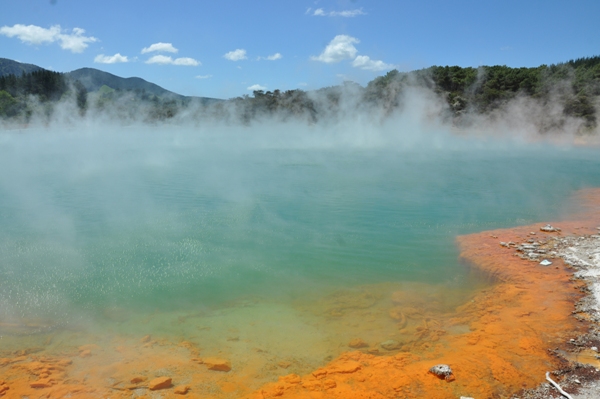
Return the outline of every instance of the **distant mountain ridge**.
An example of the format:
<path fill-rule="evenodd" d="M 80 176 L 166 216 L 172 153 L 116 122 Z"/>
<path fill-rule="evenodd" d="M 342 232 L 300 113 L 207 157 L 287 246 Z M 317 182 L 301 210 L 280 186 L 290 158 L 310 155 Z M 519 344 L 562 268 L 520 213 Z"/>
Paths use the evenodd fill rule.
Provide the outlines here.
<path fill-rule="evenodd" d="M 81 68 L 65 74 L 71 81 L 79 80 L 88 91 L 96 91 L 105 85 L 116 90 L 142 90 L 148 93 L 163 97 L 168 97 L 181 98 L 186 97 L 167 90 L 155 84 L 138 77 L 122 78 L 106 72 L 92 68 Z"/>
<path fill-rule="evenodd" d="M 35 71 L 45 69 L 38 66 L 31 64 L 22 63 L 12 60 L 4 58 L 0 58 L 0 76 L 11 75 L 15 75 L 19 76 L 23 73 L 30 73 Z"/>
<path fill-rule="evenodd" d="M 81 68 L 70 72 L 64 73 L 65 77 L 72 82 L 80 81 L 87 91 L 93 92 L 98 90 L 104 85 L 116 90 L 139 90 L 159 97 L 183 100 L 191 100 L 195 99 L 205 103 L 210 102 L 222 101 L 223 100 L 205 97 L 184 96 L 165 89 L 155 84 L 138 77 L 123 78 L 94 68 Z M 45 69 L 32 64 L 27 64 L 4 58 L 0 58 L 0 77 L 13 74 L 19 76 L 23 73 L 29 73 Z"/>

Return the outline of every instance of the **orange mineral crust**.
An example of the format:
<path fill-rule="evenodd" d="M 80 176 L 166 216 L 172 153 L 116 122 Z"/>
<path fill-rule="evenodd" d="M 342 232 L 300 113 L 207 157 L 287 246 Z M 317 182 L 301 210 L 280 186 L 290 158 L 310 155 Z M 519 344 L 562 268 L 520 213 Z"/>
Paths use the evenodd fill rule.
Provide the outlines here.
<path fill-rule="evenodd" d="M 489 277 L 491 283 L 458 301 L 452 289 L 421 283 L 394 283 L 366 286 L 356 290 L 347 290 L 312 301 L 299 301 L 294 309 L 306 323 L 307 331 L 333 331 L 320 341 L 301 340 L 306 334 L 262 346 L 247 336 L 262 320 L 253 320 L 236 326 L 235 330 L 217 333 L 224 336 L 218 345 L 206 338 L 220 318 L 214 317 L 195 324 L 196 315 L 175 318 L 170 327 L 182 335 L 157 336 L 143 318 L 131 323 L 134 327 L 125 333 L 107 328 L 104 334 L 85 329 L 59 330 L 42 335 L 22 334 L 24 324 L 0 326 L 0 331 L 11 332 L 0 339 L 0 398 L 248 398 L 424 398 L 455 399 L 460 397 L 489 398 L 507 397 L 523 388 L 531 388 L 544 381 L 546 371 L 559 368 L 559 360 L 547 351 L 560 347 L 587 328 L 573 317 L 574 304 L 581 296 L 579 283 L 572 281 L 570 271 L 557 257 L 549 267 L 519 257 L 509 242 L 522 243 L 531 240 L 549 246 L 553 236 L 595 233 L 600 221 L 600 190 L 586 190 L 577 195 L 577 212 L 571 221 L 551 222 L 562 231 L 544 232 L 539 230 L 546 222 L 530 226 L 490 231 L 457 238 L 461 259 L 475 272 Z M 447 364 L 453 372 L 444 379 L 429 372 L 432 366 Z M 303 361 L 300 355 L 291 356 L 292 350 L 316 359 L 315 363 Z M 254 308 L 246 306 L 241 314 L 250 315 Z M 273 333 L 286 327 L 274 325 Z M 151 322 L 155 316 L 143 316 Z"/>
<path fill-rule="evenodd" d="M 572 316 L 575 302 L 581 297 L 578 283 L 571 281 L 572 274 L 560 259 L 554 259 L 551 266 L 541 266 L 538 261 L 520 259 L 513 247 L 500 244 L 511 242 L 520 243 L 533 241 L 547 244 L 553 236 L 568 234 L 595 234 L 600 223 L 600 189 L 580 191 L 575 198 L 577 211 L 572 220 L 559 222 L 562 231 L 544 232 L 539 229 L 543 224 L 491 231 L 458 237 L 457 241 L 465 264 L 485 273 L 496 281 L 494 285 L 483 290 L 451 314 L 437 315 L 437 319 L 423 317 L 422 339 L 403 346 L 394 356 L 379 356 L 357 351 L 346 353 L 326 366 L 306 376 L 289 375 L 281 378 L 277 383 L 268 384 L 249 397 L 254 398 L 284 397 L 295 398 L 456 398 L 462 396 L 481 398 L 506 397 L 522 388 L 531 388 L 542 382 L 546 371 L 554 370 L 558 365 L 558 360 L 547 352 L 583 332 L 585 327 Z M 437 378 L 427 371 L 435 364 L 447 364 L 453 369 L 453 377 L 450 381 Z M 409 314 L 408 309 L 397 306 L 390 310 L 390 316 L 402 320 Z M 468 326 L 467 331 L 459 332 Z"/>

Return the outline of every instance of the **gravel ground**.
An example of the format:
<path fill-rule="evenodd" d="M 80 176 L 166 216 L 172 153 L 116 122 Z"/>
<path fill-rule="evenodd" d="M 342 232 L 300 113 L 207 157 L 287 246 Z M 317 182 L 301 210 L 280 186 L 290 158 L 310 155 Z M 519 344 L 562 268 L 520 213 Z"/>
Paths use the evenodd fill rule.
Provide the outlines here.
<path fill-rule="evenodd" d="M 556 254 L 568 265 L 573 268 L 574 278 L 585 281 L 587 286 L 586 295 L 576 306 L 575 317 L 584 318 L 592 322 L 592 326 L 587 334 L 571 340 L 572 353 L 580 353 L 584 351 L 591 353 L 600 351 L 600 235 L 557 237 L 553 239 L 552 245 Z M 556 352 L 557 357 L 563 358 L 564 367 L 551 373 L 550 378 L 559 383 L 561 388 L 574 399 L 600 399 L 600 370 L 594 366 L 565 361 L 563 354 Z M 532 390 L 525 390 L 513 396 L 512 399 L 539 399 L 562 398 L 569 397 L 562 394 L 548 382 Z M 600 360 L 600 354 L 595 357 Z"/>

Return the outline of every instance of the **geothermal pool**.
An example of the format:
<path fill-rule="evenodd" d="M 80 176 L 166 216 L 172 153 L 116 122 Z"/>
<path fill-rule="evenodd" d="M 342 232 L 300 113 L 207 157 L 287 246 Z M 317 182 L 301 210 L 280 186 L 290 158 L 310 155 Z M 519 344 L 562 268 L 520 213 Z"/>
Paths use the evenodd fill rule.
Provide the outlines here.
<path fill-rule="evenodd" d="M 216 356 L 228 359 L 249 390 L 289 373 L 307 374 L 348 350 L 348 342 L 359 337 L 373 354 L 388 353 L 379 342 L 419 343 L 409 330 L 412 324 L 452 312 L 495 281 L 460 262 L 455 236 L 549 220 L 569 212 L 566 199 L 577 189 L 600 186 L 600 160 L 598 150 L 500 142 L 474 143 L 444 136 L 434 144 L 424 140 L 405 145 L 368 145 L 330 140 L 283 140 L 284 131 L 256 138 L 252 129 L 195 129 L 123 128 L 110 130 L 33 130 L 0 134 L 0 349 L 5 355 L 35 348 L 36 352 L 73 355 L 91 348 L 95 367 L 108 367 L 118 360 L 108 353 L 108 347 L 130 347 L 141 341 L 149 349 L 181 344 L 196 356 Z M 239 382 L 211 380 L 213 395 L 245 393 Z M 415 314 L 394 317 L 393 307 L 404 301 Z M 468 324 L 456 325 L 447 334 L 467 333 Z M 90 366 L 75 362 L 80 371 Z M 168 370 L 168 363 L 155 367 Z"/>

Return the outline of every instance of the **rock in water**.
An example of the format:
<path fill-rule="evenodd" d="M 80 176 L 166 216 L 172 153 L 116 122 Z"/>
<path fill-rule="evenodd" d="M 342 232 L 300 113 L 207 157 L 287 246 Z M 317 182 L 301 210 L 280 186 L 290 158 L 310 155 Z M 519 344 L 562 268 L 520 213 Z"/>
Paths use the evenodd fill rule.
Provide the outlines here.
<path fill-rule="evenodd" d="M 429 369 L 429 372 L 441 379 L 443 379 L 447 381 L 453 381 L 454 379 L 453 373 L 451 367 L 445 364 L 438 364 Z"/>
<path fill-rule="evenodd" d="M 148 383 L 148 386 L 150 390 L 157 390 L 171 387 L 172 383 L 172 379 L 168 377 L 159 377 L 152 380 Z"/>
<path fill-rule="evenodd" d="M 185 395 L 190 389 L 190 387 L 186 385 L 185 386 L 181 386 L 175 387 L 173 392 L 176 394 L 181 395 Z"/>
<path fill-rule="evenodd" d="M 224 359 L 218 358 L 205 358 L 204 360 L 204 364 L 206 365 L 209 370 L 227 372 L 231 370 L 231 363 L 228 361 Z"/>

